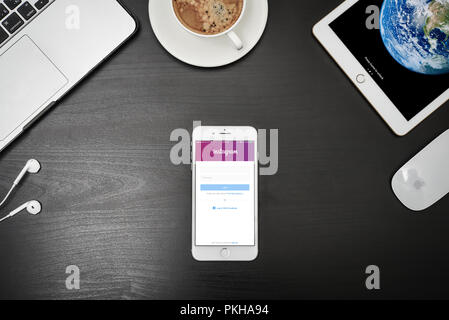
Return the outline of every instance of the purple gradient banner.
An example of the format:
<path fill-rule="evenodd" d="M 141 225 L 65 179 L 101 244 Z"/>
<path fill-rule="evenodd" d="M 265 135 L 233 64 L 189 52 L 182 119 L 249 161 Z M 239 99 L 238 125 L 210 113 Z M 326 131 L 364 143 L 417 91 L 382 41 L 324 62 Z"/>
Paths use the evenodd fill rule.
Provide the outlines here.
<path fill-rule="evenodd" d="M 197 162 L 206 161 L 216 161 L 225 162 L 242 161 L 247 162 L 255 160 L 255 154 L 254 141 L 196 141 L 196 153 L 195 158 Z"/>

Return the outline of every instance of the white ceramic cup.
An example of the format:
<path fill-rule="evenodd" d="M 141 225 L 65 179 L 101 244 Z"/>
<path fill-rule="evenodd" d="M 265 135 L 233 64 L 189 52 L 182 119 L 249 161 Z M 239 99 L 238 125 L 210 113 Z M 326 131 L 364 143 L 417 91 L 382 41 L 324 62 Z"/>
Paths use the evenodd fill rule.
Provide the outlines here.
<path fill-rule="evenodd" d="M 241 13 L 239 17 L 235 23 L 229 28 L 222 32 L 217 34 L 209 35 L 204 34 L 195 32 L 186 27 L 180 20 L 177 15 L 175 11 L 174 5 L 172 0 L 168 0 L 171 2 L 172 12 L 178 22 L 183 29 L 192 34 L 204 38 L 214 38 L 224 36 L 226 35 L 232 42 L 237 50 L 241 50 L 243 47 L 243 43 L 239 36 L 232 30 L 238 25 L 242 18 L 245 12 L 246 8 L 247 0 L 243 0 L 243 5 Z"/>

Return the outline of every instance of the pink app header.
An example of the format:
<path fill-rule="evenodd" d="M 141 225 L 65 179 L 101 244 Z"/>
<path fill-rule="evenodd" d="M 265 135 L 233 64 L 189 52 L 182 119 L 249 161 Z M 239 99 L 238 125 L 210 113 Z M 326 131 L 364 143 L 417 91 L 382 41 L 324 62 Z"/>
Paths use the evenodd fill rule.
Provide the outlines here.
<path fill-rule="evenodd" d="M 219 161 L 223 162 L 242 161 L 255 161 L 255 154 L 254 141 L 196 141 L 196 153 L 195 157 L 196 161 Z"/>

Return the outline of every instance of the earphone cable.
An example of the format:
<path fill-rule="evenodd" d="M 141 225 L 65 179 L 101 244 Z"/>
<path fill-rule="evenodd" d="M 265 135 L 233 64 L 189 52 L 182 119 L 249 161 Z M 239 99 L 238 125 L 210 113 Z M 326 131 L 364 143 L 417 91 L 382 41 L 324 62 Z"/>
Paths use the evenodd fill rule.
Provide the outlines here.
<path fill-rule="evenodd" d="M 3 206 L 3 205 L 9 197 L 12 192 L 14 189 L 16 185 L 14 183 L 13 185 L 5 197 L 0 204 L 0 207 Z M 10 217 L 9 213 L 8 215 L 2 218 L 0 218 L 0 223 L 4 221 Z"/>
<path fill-rule="evenodd" d="M 10 217 L 9 215 L 6 216 L 0 219 L 0 223 L 4 221 Z"/>
<path fill-rule="evenodd" d="M 14 189 L 16 185 L 14 183 L 13 186 L 12 186 L 7 194 L 0 204 L 0 207 L 4 206 L 3 205 L 9 197 Z M 0 221 L 1 223 L 1 219 Z"/>

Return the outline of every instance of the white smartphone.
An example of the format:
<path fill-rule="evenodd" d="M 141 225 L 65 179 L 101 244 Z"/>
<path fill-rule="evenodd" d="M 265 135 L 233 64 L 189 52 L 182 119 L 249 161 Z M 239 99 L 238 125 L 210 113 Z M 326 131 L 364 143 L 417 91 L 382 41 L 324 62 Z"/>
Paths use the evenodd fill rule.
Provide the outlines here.
<path fill-rule="evenodd" d="M 251 261 L 257 258 L 258 252 L 258 169 L 257 130 L 251 127 L 202 127 L 194 128 L 192 146 L 192 209 L 193 213 L 192 228 L 192 256 L 199 261 Z"/>

